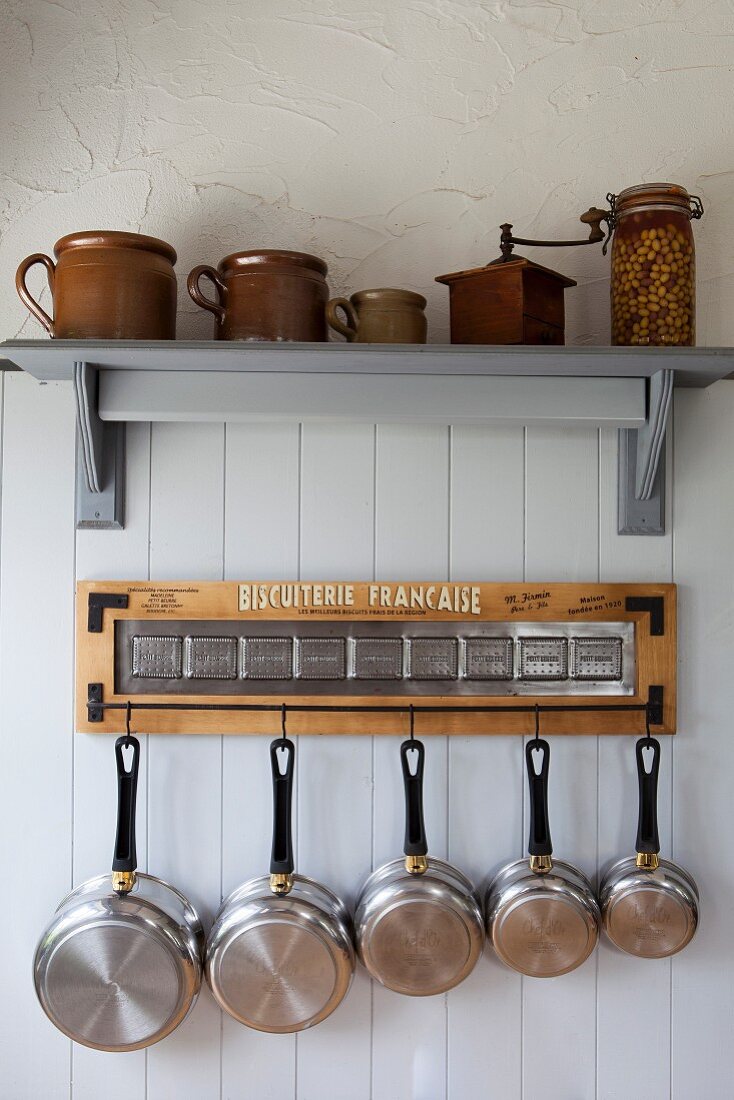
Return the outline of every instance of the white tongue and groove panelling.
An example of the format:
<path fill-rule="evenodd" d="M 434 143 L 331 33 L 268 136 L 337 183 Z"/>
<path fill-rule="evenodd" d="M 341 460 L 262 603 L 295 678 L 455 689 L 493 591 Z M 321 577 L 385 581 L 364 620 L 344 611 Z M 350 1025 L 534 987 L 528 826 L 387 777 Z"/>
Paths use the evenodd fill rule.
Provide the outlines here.
<path fill-rule="evenodd" d="M 128 522 L 124 532 L 73 532 L 73 413 L 69 388 L 10 373 L 3 382 L 0 598 L 0 716 L 5 747 L 0 871 L 8 904 L 4 995 L 0 1003 L 1 1095 L 9 1100 L 458 1100 L 629 1100 L 728 1096 L 731 1087 L 725 1059 L 734 1005 L 731 981 L 734 859 L 727 844 L 728 780 L 734 766 L 728 685 L 734 632 L 731 562 L 734 551 L 734 509 L 729 481 L 734 464 L 734 384 L 676 394 L 675 439 L 669 442 L 669 534 L 657 540 L 616 536 L 616 442 L 614 433 L 396 426 L 135 425 L 128 436 Z M 663 744 L 660 829 L 664 846 L 700 880 L 703 916 L 699 933 L 685 953 L 671 961 L 634 961 L 603 944 L 587 964 L 572 975 L 545 982 L 522 979 L 486 954 L 465 984 L 443 997 L 410 1000 L 372 986 L 361 970 L 345 1002 L 329 1020 L 298 1037 L 261 1035 L 220 1016 L 206 988 L 188 1022 L 151 1050 L 113 1056 L 74 1047 L 50 1026 L 35 1002 L 29 968 L 36 937 L 66 890 L 109 865 L 115 823 L 112 739 L 72 734 L 73 584 L 78 578 L 401 578 L 416 579 L 674 581 L 680 585 L 680 733 Z M 138 815 L 140 865 L 182 887 L 210 918 L 223 894 L 268 867 L 270 820 L 268 737 L 145 737 Z M 295 823 L 298 866 L 352 899 L 369 870 L 401 850 L 403 824 L 396 737 L 299 737 Z M 523 854 L 527 821 L 521 738 L 433 737 L 427 741 L 426 810 L 429 844 L 482 882 L 501 862 Z M 632 739 L 575 737 L 553 741 L 551 823 L 556 852 L 590 873 L 631 846 L 637 820 Z"/>

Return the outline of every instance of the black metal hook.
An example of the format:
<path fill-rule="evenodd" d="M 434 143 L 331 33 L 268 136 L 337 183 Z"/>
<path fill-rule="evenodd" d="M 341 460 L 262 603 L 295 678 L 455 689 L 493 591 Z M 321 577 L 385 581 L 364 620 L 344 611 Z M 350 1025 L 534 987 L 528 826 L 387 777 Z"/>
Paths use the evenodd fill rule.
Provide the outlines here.
<path fill-rule="evenodd" d="M 535 735 L 534 739 L 536 743 L 540 741 L 540 705 L 536 703 L 534 708 L 535 716 Z"/>
<path fill-rule="evenodd" d="M 126 739 L 125 744 L 129 746 L 132 737 L 131 730 L 131 716 L 133 704 L 129 699 L 126 705 Z"/>
<path fill-rule="evenodd" d="M 287 706 L 284 702 L 281 707 L 281 733 L 282 739 L 284 742 L 287 738 L 286 726 L 287 710 Z"/>
<path fill-rule="evenodd" d="M 651 707 L 649 703 L 645 708 L 646 741 L 648 745 L 652 743 L 652 737 L 650 728 L 651 722 Z"/>
<path fill-rule="evenodd" d="M 411 741 L 415 741 L 414 723 L 415 717 L 414 707 L 412 703 L 409 707 L 409 737 Z"/>

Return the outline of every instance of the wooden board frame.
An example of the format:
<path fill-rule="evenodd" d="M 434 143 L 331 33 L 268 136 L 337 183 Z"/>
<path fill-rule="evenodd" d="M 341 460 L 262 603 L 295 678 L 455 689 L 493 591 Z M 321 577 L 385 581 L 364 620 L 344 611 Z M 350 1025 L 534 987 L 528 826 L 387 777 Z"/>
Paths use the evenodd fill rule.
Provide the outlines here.
<path fill-rule="evenodd" d="M 117 734 L 125 731 L 125 709 L 104 709 L 101 722 L 90 722 L 87 708 L 89 684 L 102 684 L 102 702 L 125 704 L 129 696 L 115 694 L 114 667 L 115 622 L 119 619 L 184 620 L 265 620 L 318 618 L 318 622 L 388 619 L 409 623 L 413 621 L 635 622 L 636 682 L 633 696 L 576 695 L 572 697 L 540 695 L 451 697 L 432 695 L 413 700 L 404 696 L 288 696 L 287 707 L 312 706 L 314 711 L 289 711 L 289 734 L 408 734 L 408 713 L 362 712 L 341 713 L 318 711 L 318 706 L 406 707 L 415 702 L 415 734 L 529 734 L 534 732 L 534 714 L 526 712 L 529 706 L 585 706 L 593 710 L 542 713 L 543 734 L 639 734 L 645 731 L 644 712 L 603 710 L 611 704 L 646 704 L 650 685 L 663 686 L 663 723 L 654 727 L 655 734 L 676 733 L 676 586 L 672 584 L 525 583 L 337 582 L 308 582 L 284 581 L 215 582 L 79 581 L 76 604 L 76 731 Z M 279 734 L 280 714 L 272 711 L 133 710 L 135 732 L 160 734 Z M 248 610 L 242 589 L 249 588 L 250 601 L 283 584 L 296 587 L 307 606 Z M 89 597 L 93 593 L 127 597 L 127 607 L 101 607 L 101 632 L 89 632 Z M 192 704 L 252 703 L 279 706 L 284 700 L 276 694 L 256 697 L 195 695 Z M 398 587 L 421 590 L 423 609 L 394 608 Z M 131 700 L 146 703 L 185 703 L 187 697 L 146 694 Z M 517 713 L 476 713 L 470 708 L 491 704 L 519 709 Z M 329 585 L 341 593 L 342 605 L 332 609 L 323 603 Z M 421 712 L 421 706 L 456 706 L 453 713 Z M 662 609 L 663 633 L 655 633 L 655 618 Z"/>

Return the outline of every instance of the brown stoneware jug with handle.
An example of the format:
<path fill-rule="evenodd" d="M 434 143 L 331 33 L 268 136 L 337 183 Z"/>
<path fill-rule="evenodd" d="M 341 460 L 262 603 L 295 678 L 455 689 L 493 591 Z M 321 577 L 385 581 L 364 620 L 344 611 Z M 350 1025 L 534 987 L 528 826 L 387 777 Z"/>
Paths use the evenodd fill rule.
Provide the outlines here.
<path fill-rule="evenodd" d="M 214 339 L 251 341 L 291 341 L 322 342 L 327 340 L 326 309 L 329 291 L 326 283 L 327 265 L 321 259 L 308 254 L 282 250 L 255 250 L 235 253 L 223 259 L 216 269 L 207 265 L 199 265 L 190 272 L 187 285 L 190 295 L 196 304 L 215 315 Z M 209 278 L 216 291 L 217 301 L 205 297 L 200 287 L 201 277 Z"/>
<path fill-rule="evenodd" d="M 171 340 L 175 338 L 176 314 L 176 279 L 174 267 L 177 257 L 172 246 L 156 238 L 133 233 L 95 230 L 70 234 L 60 239 L 54 246 L 55 261 L 45 254 L 31 254 L 19 265 L 16 275 L 16 288 L 21 299 L 50 335 L 59 339 L 140 340 Z M 36 263 L 45 266 L 53 303 L 53 317 L 48 314 L 32 296 L 26 284 L 27 273 Z"/>
<path fill-rule="evenodd" d="M 426 342 L 427 332 L 427 322 L 425 314 L 426 299 L 417 293 L 395 288 L 378 288 L 357 292 L 348 299 L 343 297 L 332 299 L 327 306 L 327 318 L 330 326 L 350 342 L 369 343 L 401 343 L 422 344 Z M 342 322 L 337 310 L 342 310 L 346 317 L 347 323 Z"/>

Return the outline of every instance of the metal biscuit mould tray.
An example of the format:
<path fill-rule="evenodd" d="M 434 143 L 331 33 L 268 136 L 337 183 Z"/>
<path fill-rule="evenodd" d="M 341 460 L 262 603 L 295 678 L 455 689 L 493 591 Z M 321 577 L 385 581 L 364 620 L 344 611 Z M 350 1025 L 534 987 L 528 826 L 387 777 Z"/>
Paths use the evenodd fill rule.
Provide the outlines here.
<path fill-rule="evenodd" d="M 634 623 L 630 622 L 563 623 L 449 622 L 315 622 L 139 621 L 128 619 L 115 623 L 115 680 L 118 693 L 179 695 L 212 694 L 230 695 L 289 694 L 399 695 L 414 696 L 436 694 L 448 696 L 495 695 L 632 695 L 635 681 Z"/>

